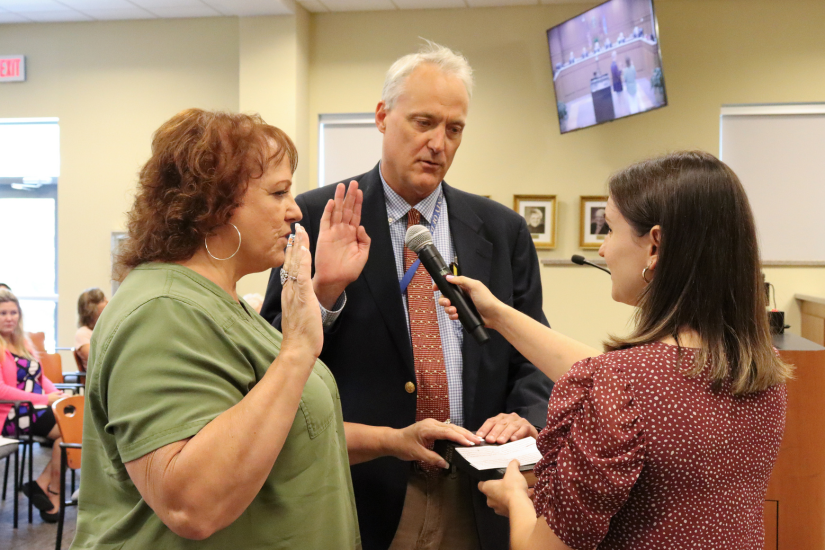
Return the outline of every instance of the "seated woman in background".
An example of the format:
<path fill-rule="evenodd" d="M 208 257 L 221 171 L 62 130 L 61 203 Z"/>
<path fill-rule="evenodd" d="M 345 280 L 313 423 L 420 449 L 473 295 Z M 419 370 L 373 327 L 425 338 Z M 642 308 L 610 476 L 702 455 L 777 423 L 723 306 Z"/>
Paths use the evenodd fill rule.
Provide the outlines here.
<path fill-rule="evenodd" d="M 96 287 L 85 290 L 80 296 L 77 304 L 78 314 L 78 329 L 75 336 L 75 352 L 81 361 L 82 368 L 85 372 L 87 365 L 92 332 L 99 317 L 108 302 L 102 290 Z"/>
<path fill-rule="evenodd" d="M 610 230 L 599 251 L 611 271 L 613 299 L 636 307 L 636 326 L 629 338 L 609 338 L 604 354 L 557 333 L 498 301 L 481 283 L 461 276 L 449 279 L 469 292 L 486 324 L 497 331 L 556 382 L 549 404 L 547 425 L 537 440 L 543 457 L 535 468 L 537 479 L 533 501 L 514 461 L 503 479 L 480 484 L 490 506 L 510 519 L 512 549 L 642 549 L 666 548 L 763 549 L 763 506 L 768 482 L 783 436 L 787 395 L 785 384 L 792 371 L 772 349 L 754 220 L 743 186 L 728 166 L 706 152 L 684 152 L 635 164 L 611 177 L 606 214 Z M 446 307 L 452 318 L 456 318 L 454 307 Z"/>
<path fill-rule="evenodd" d="M 8 290 L 0 289 L 0 400 L 17 401 L 28 401 L 46 408 L 36 408 L 32 418 L 22 416 L 27 407 L 21 406 L 20 430 L 25 434 L 32 433 L 55 441 L 51 459 L 35 482 L 24 484 L 22 488 L 24 493 L 40 511 L 41 518 L 48 523 L 55 523 L 58 518 L 60 467 L 60 432 L 50 405 L 62 397 L 63 393 L 55 388 L 52 382 L 44 375 L 31 347 L 24 337 L 23 324 L 23 314 L 16 297 Z M 3 436 L 15 436 L 15 413 L 10 404 L 0 404 L 0 424 Z"/>

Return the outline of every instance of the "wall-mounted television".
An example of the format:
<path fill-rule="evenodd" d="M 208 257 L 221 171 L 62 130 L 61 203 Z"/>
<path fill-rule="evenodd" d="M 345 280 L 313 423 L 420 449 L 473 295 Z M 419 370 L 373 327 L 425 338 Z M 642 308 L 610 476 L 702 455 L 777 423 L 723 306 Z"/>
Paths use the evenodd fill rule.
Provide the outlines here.
<path fill-rule="evenodd" d="M 658 28 L 652 0 L 609 0 L 548 30 L 547 34 L 561 134 L 666 106 L 667 102 L 658 36 Z"/>

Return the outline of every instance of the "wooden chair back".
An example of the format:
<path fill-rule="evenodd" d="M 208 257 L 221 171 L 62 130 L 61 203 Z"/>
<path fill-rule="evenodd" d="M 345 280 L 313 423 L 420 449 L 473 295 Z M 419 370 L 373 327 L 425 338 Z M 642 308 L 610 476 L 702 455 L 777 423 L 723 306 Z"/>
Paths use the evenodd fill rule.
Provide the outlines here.
<path fill-rule="evenodd" d="M 39 359 L 45 376 L 52 382 L 56 384 L 62 383 L 64 382 L 62 366 L 62 359 L 59 353 L 55 353 L 51 354 L 43 352 L 40 355 Z"/>
<path fill-rule="evenodd" d="M 86 368 L 83 364 L 82 360 L 77 351 L 76 348 L 72 348 L 73 355 L 76 363 L 77 368 L 79 372 L 85 372 Z"/>
<path fill-rule="evenodd" d="M 35 351 L 39 352 L 44 353 L 46 352 L 45 345 L 45 332 L 29 332 L 28 334 L 30 341 L 31 341 Z"/>
<path fill-rule="evenodd" d="M 60 429 L 62 440 L 67 443 L 75 443 L 82 444 L 83 423 L 85 398 L 81 395 L 76 395 L 58 400 L 52 406 L 57 423 Z M 70 469 L 79 469 L 81 465 L 81 449 L 67 449 L 67 464 Z"/>

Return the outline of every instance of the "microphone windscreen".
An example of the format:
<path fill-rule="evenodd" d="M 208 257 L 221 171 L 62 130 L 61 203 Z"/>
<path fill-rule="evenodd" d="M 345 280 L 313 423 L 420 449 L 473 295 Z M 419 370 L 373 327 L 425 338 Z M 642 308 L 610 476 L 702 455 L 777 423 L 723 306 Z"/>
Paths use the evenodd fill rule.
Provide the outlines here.
<path fill-rule="evenodd" d="M 421 249 L 425 246 L 434 243 L 428 229 L 421 225 L 413 225 L 407 229 L 405 237 L 405 243 L 407 247 L 415 253 L 418 254 Z"/>
<path fill-rule="evenodd" d="M 578 265 L 584 265 L 585 261 L 584 257 L 580 255 L 574 255 L 570 258 L 572 262 Z"/>

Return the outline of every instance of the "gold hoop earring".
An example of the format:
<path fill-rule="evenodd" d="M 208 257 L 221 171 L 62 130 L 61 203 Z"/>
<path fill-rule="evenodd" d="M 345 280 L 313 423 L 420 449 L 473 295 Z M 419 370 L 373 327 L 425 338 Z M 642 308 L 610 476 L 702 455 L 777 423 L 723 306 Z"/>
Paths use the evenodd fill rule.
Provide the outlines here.
<path fill-rule="evenodd" d="M 648 271 L 650 268 L 650 266 L 646 266 L 643 270 L 642 273 L 642 277 L 644 281 L 646 284 L 650 284 L 652 281 L 653 280 L 649 281 L 646 279 L 646 275 Z"/>
<path fill-rule="evenodd" d="M 242 238 L 241 234 L 238 228 L 234 224 L 228 223 L 235 229 L 238 234 L 239 240 L 238 246 L 235 251 L 231 255 L 226 258 L 218 258 L 212 254 L 208 247 L 208 241 L 207 243 L 208 236 L 204 238 L 205 247 L 209 256 L 215 260 L 220 261 L 224 261 L 228 260 L 232 258 L 236 255 L 239 250 L 241 246 Z"/>

